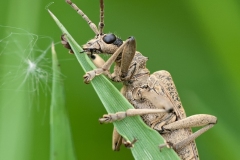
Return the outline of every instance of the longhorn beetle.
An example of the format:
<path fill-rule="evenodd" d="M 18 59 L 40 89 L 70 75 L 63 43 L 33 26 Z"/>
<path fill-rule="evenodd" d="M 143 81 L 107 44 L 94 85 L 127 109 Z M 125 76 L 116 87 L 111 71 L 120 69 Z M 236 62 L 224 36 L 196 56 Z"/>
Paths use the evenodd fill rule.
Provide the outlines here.
<path fill-rule="evenodd" d="M 103 0 L 100 0 L 100 21 L 98 27 L 73 3 L 69 0 L 65 0 L 69 5 L 81 15 L 83 19 L 87 22 L 96 35 L 95 37 L 83 45 L 83 52 L 87 53 L 98 68 L 88 72 L 84 76 L 84 82 L 88 83 L 97 75 L 103 74 L 113 81 L 124 83 L 121 92 L 134 107 L 136 109 L 130 109 L 124 112 L 119 112 L 112 114 L 102 115 L 104 116 L 98 120 L 102 123 L 110 123 L 114 121 L 123 119 L 127 116 L 141 115 L 141 117 L 146 124 L 161 134 L 164 138 L 166 142 L 165 144 L 159 144 L 160 149 L 166 146 L 174 149 L 181 159 L 186 160 L 198 160 L 199 158 L 197 148 L 194 140 L 203 133 L 214 126 L 217 122 L 217 118 L 211 115 L 201 114 L 186 117 L 186 115 L 170 73 L 164 70 L 158 71 L 151 74 L 149 70 L 146 67 L 146 62 L 148 58 L 142 55 L 140 52 L 136 51 L 136 41 L 134 37 L 130 37 L 125 41 L 123 41 L 115 35 L 111 33 L 107 34 L 103 34 L 104 22 L 104 5 Z M 116 129 L 114 129 L 112 146 L 113 150 L 119 150 L 122 143 L 123 143 L 127 146 L 132 146 L 131 142 L 126 142 L 119 134 Z M 61 36 L 62 43 L 66 48 L 70 49 L 70 53 L 73 53 L 72 49 L 64 36 Z M 106 62 L 97 55 L 103 53 L 112 55 Z M 197 127 L 200 126 L 205 126 L 194 133 L 193 134 L 190 127 Z M 115 62 L 114 71 L 111 75 L 109 70 L 114 61 Z M 136 140 L 133 141 L 135 144 Z"/>

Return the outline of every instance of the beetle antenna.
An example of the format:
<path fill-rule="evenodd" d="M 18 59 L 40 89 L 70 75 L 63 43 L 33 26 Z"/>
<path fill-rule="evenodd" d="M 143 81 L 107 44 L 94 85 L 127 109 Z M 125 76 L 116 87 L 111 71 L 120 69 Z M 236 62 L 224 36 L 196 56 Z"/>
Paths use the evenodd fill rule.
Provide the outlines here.
<path fill-rule="evenodd" d="M 102 35 L 103 34 L 104 22 L 104 1 L 102 0 L 100 0 L 100 16 L 99 29 L 99 34 Z"/>
<path fill-rule="evenodd" d="M 88 18 L 86 14 L 84 14 L 84 12 L 78 8 L 75 4 L 70 1 L 72 0 L 66 0 L 67 3 L 76 11 L 77 11 L 78 14 L 81 15 L 84 20 L 87 21 L 87 22 L 92 30 L 93 30 L 96 35 L 100 34 L 99 33 L 99 32 L 95 24 Z"/>

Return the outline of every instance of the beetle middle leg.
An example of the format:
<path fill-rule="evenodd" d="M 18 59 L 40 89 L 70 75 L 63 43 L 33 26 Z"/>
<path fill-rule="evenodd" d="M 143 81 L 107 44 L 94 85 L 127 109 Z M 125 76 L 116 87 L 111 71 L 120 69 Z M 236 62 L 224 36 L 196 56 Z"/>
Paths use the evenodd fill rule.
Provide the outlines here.
<path fill-rule="evenodd" d="M 125 144 L 123 145 L 127 148 L 132 148 L 134 146 L 134 142 L 135 144 L 137 140 L 135 137 L 131 142 L 126 140 L 117 132 L 116 128 L 113 129 L 112 142 L 112 150 L 117 151 L 121 150 L 120 149 L 121 144 Z"/>
<path fill-rule="evenodd" d="M 114 127 L 113 131 L 112 140 L 112 150 L 117 151 L 121 150 L 120 149 L 120 145 L 121 146 L 123 140 L 122 136 L 118 133 L 115 127 Z"/>
<path fill-rule="evenodd" d="M 141 115 L 148 114 L 165 113 L 166 113 L 170 111 L 163 109 L 129 109 L 126 111 L 117 112 L 112 114 L 107 114 L 103 115 L 103 117 L 99 119 L 99 122 L 102 123 L 111 123 L 115 121 L 121 120 L 127 117 Z"/>

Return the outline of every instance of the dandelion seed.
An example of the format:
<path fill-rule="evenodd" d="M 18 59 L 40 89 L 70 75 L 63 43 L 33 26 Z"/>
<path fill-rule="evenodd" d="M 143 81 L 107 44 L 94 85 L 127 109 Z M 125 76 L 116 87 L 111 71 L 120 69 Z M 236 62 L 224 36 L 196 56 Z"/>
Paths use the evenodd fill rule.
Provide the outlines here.
<path fill-rule="evenodd" d="M 32 62 L 32 61 L 28 59 L 28 64 L 29 68 L 28 66 L 28 72 L 34 72 L 36 68 L 36 64 Z"/>
<path fill-rule="evenodd" d="M 7 100 L 12 101 L 21 93 L 26 95 L 26 101 L 32 106 L 39 108 L 38 104 L 44 100 L 47 103 L 51 89 L 50 85 L 52 72 L 51 63 L 50 55 L 51 50 L 52 38 L 38 35 L 30 33 L 24 29 L 7 26 L 0 25 L 0 30 L 5 31 L 0 37 L 0 76 L 0 91 L 3 95 L 7 95 L 6 91 L 10 91 L 11 95 Z"/>

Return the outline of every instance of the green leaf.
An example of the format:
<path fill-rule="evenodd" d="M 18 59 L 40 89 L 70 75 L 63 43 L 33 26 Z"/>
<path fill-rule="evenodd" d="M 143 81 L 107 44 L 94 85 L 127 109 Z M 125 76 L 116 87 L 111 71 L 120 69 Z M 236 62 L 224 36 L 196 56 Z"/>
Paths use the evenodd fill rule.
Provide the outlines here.
<path fill-rule="evenodd" d="M 70 128 L 66 110 L 65 106 L 65 102 L 64 87 L 59 65 L 56 53 L 54 49 L 54 45 L 52 45 L 52 59 L 53 77 L 52 94 L 52 98 L 50 112 L 50 159 L 53 160 L 75 160 L 74 148 L 73 147 Z"/>
<path fill-rule="evenodd" d="M 120 121 L 114 122 L 114 125 L 117 129 L 120 134 L 127 140 L 132 141 L 136 137 L 137 141 L 131 149 L 133 155 L 136 160 L 175 160 L 180 158 L 177 155 L 172 149 L 164 148 L 160 151 L 158 146 L 164 143 L 164 139 L 160 135 L 160 134 L 146 125 L 139 116 L 133 117 L 128 117 Z M 120 111 L 125 111 L 133 107 L 114 86 L 106 77 L 101 75 L 94 78 L 91 83 L 107 111 L 109 113 L 114 113 Z M 55 16 L 49 11 L 50 14 L 59 27 L 66 36 L 80 64 L 85 71 L 91 70 L 95 68 L 93 64 L 86 54 L 80 54 L 82 49 L 74 40 L 68 32 Z"/>

